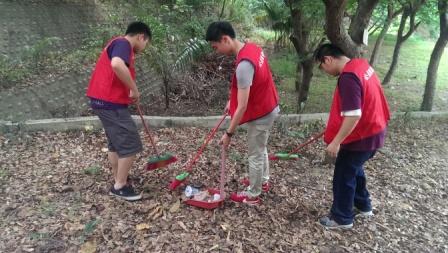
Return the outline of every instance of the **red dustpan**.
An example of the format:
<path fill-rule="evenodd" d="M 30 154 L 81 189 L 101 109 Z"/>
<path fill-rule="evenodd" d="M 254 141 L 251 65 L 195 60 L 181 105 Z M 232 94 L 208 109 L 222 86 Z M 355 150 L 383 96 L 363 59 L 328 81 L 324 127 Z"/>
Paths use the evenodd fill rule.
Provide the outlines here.
<path fill-rule="evenodd" d="M 215 194 L 219 194 L 219 199 L 216 200 L 213 198 L 209 200 L 202 200 L 188 199 L 184 202 L 189 205 L 194 206 L 205 209 L 214 209 L 222 205 L 226 197 L 226 194 L 224 190 L 225 180 L 225 168 L 226 152 L 224 146 L 222 146 L 221 155 L 221 161 L 220 182 L 220 186 L 219 190 L 214 188 L 211 188 L 207 189 L 208 193 L 210 196 L 214 196 Z"/>

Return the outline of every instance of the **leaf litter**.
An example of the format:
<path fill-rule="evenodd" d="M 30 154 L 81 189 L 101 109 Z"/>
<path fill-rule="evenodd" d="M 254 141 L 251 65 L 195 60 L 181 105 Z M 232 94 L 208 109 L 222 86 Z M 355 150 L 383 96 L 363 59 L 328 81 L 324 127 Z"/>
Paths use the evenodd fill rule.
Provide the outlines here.
<path fill-rule="evenodd" d="M 107 144 L 102 131 L 42 132 L 0 136 L 0 172 L 1 194 L 0 224 L 1 252 L 303 252 L 447 252 L 448 230 L 448 195 L 446 188 L 448 173 L 448 120 L 416 121 L 397 119 L 390 127 L 385 145 L 365 167 L 375 214 L 374 218 L 367 220 L 356 220 L 352 231 L 326 231 L 317 224 L 317 218 L 328 213 L 332 199 L 332 165 L 325 162 L 324 144 L 319 142 L 306 148 L 298 161 L 271 162 L 272 191 L 262 196 L 262 206 L 251 207 L 226 201 L 222 208 L 208 211 L 182 204 L 182 191 L 169 192 L 168 183 L 178 174 L 199 145 L 209 129 L 191 127 L 160 129 L 156 131 L 162 148 L 175 153 L 181 160 L 169 167 L 150 172 L 144 170 L 146 159 L 153 151 L 149 146 L 138 156 L 136 164 L 131 172 L 130 179 L 137 189 L 143 191 L 143 200 L 132 203 L 110 197 L 108 191 L 112 184 L 105 148 Z M 234 139 L 228 157 L 226 191 L 242 190 L 239 180 L 247 174 L 246 134 L 243 129 Z M 321 128 L 320 124 L 286 125 L 276 124 L 270 139 L 270 151 L 274 152 L 293 147 Z M 218 187 L 220 150 L 216 139 L 206 150 L 194 168 L 190 183 Z"/>

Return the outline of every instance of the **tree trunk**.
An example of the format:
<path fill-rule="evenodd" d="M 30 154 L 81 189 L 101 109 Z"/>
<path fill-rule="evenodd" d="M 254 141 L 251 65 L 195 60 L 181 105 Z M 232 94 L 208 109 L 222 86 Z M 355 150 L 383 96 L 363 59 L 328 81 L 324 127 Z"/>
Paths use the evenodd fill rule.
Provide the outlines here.
<path fill-rule="evenodd" d="M 447 14 L 448 6 L 448 0 L 439 0 L 438 4 L 440 20 L 440 35 L 436 43 L 432 53 L 427 72 L 427 76 L 425 90 L 421 107 L 421 111 L 431 111 L 432 109 L 434 96 L 436 87 L 437 75 L 440 60 L 444 52 L 446 46 L 448 42 L 448 12 Z"/>
<path fill-rule="evenodd" d="M 296 68 L 296 72 L 295 87 L 295 91 L 298 92 L 299 92 L 302 82 L 303 71 L 302 64 L 299 62 L 298 61 Z"/>
<path fill-rule="evenodd" d="M 298 112 L 302 111 L 304 106 L 304 103 L 307 101 L 311 82 L 313 75 L 314 63 L 314 59 L 310 58 L 301 63 L 302 69 L 302 79 L 301 84 L 299 88 L 298 95 Z"/>
<path fill-rule="evenodd" d="M 323 0 L 326 7 L 326 23 L 325 30 L 328 37 L 331 42 L 341 48 L 348 57 L 353 58 L 362 56 L 364 51 L 364 47 L 362 43 L 362 39 L 364 31 L 367 27 L 372 13 L 379 0 L 358 0 L 358 5 L 356 13 L 350 25 L 349 32 L 344 26 L 343 22 L 344 14 L 346 10 L 347 0 Z"/>
<path fill-rule="evenodd" d="M 440 61 L 443 54 L 448 41 L 447 42 L 447 38 L 439 37 L 436 43 L 432 53 L 427 72 L 427 76 L 425 90 L 423 98 L 423 101 L 421 105 L 421 111 L 430 111 L 432 110 L 434 94 L 435 94 L 435 90 L 437 78 L 437 74 Z"/>
<path fill-rule="evenodd" d="M 349 29 L 349 34 L 350 36 L 356 43 L 361 44 L 363 41 L 364 30 L 368 27 L 371 16 L 376 5 L 378 4 L 379 0 L 358 0 L 358 3 L 356 13 L 354 19 L 351 21 Z"/>
<path fill-rule="evenodd" d="M 375 43 L 374 48 L 371 55 L 370 61 L 370 65 L 373 67 L 376 63 L 378 59 L 379 52 L 381 48 L 384 41 L 384 39 L 392 22 L 392 20 L 389 20 L 391 21 L 385 23 Z"/>
<path fill-rule="evenodd" d="M 391 64 L 387 73 L 383 81 L 383 85 L 386 85 L 390 83 L 392 76 L 396 69 L 398 63 L 400 51 L 401 51 L 401 47 L 404 41 L 400 41 L 402 40 L 398 38 L 397 39 L 394 49 L 392 60 Z"/>
<path fill-rule="evenodd" d="M 383 81 L 383 85 L 387 85 L 389 84 L 394 73 L 396 69 L 399 58 L 399 55 L 402 44 L 411 36 L 418 27 L 420 23 L 415 24 L 415 17 L 417 12 L 425 1 L 426 0 L 420 0 L 420 2 L 413 4 L 408 3 L 404 8 L 400 23 L 399 29 L 398 29 L 396 42 L 394 50 L 392 62 L 386 75 Z M 408 19 L 409 17 L 409 27 L 407 33 L 403 35 L 403 33 Z"/>
<path fill-rule="evenodd" d="M 400 10 L 394 11 L 394 9 L 393 2 L 388 2 L 388 7 L 386 19 L 381 31 L 375 43 L 375 45 L 371 55 L 370 61 L 370 65 L 373 66 L 375 65 L 378 59 L 378 56 L 386 35 L 393 21 L 399 14 L 403 12 L 403 8 L 398 9 Z"/>

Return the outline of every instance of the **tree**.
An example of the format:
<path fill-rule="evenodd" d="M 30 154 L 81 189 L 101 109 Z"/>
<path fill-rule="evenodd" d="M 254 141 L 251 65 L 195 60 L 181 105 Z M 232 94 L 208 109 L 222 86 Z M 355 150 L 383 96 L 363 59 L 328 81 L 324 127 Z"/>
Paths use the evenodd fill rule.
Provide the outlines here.
<path fill-rule="evenodd" d="M 298 0 L 285 0 L 285 3 L 289 8 L 291 15 L 292 32 L 289 37 L 296 51 L 298 58 L 296 73 L 296 90 L 298 93 L 298 112 L 302 110 L 307 99 L 310 85 L 313 76 L 314 60 L 312 56 L 315 49 L 324 39 L 324 34 L 321 28 L 322 26 L 321 18 L 324 14 L 320 11 L 323 9 L 319 2 L 313 2 Z"/>
<path fill-rule="evenodd" d="M 369 23 L 373 10 L 380 0 L 357 0 L 357 6 L 356 11 L 351 21 L 348 31 L 344 25 L 344 17 L 349 0 L 323 0 L 326 12 L 326 24 L 325 28 L 327 36 L 331 42 L 339 47 L 350 57 L 361 57 L 364 51 L 363 39 L 364 33 Z"/>
<path fill-rule="evenodd" d="M 388 71 L 383 81 L 383 85 L 389 84 L 394 73 L 396 69 L 398 63 L 400 51 L 403 44 L 415 31 L 421 23 L 420 21 L 416 23 L 416 17 L 417 13 L 422 6 L 426 0 L 411 0 L 403 3 L 403 12 L 401 18 L 400 24 L 398 29 L 396 41 L 394 49 L 392 61 Z M 404 35 L 404 30 L 405 30 L 408 19 L 409 19 L 408 31 Z"/>
<path fill-rule="evenodd" d="M 387 4 L 387 13 L 385 18 L 383 24 L 381 31 L 376 40 L 371 56 L 370 61 L 370 65 L 373 66 L 376 64 L 380 50 L 384 41 L 384 39 L 391 25 L 395 18 L 399 16 L 403 11 L 403 7 L 399 5 L 398 9 L 397 6 L 396 8 L 397 4 L 395 1 L 387 1 L 384 3 L 383 1 L 382 4 Z"/>
<path fill-rule="evenodd" d="M 430 60 L 428 67 L 427 74 L 425 90 L 421 107 L 421 111 L 431 111 L 432 109 L 435 90 L 437 78 L 437 73 L 439 65 L 440 60 L 448 41 L 448 0 L 438 0 L 438 7 L 440 23 L 440 34 L 438 39 L 434 47 Z"/>

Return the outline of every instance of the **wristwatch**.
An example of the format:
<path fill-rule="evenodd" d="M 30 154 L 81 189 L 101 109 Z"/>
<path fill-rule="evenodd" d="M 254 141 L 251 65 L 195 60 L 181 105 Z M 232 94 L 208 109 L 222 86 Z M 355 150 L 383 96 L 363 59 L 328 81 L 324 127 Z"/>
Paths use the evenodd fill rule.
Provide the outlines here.
<path fill-rule="evenodd" d="M 226 134 L 229 138 L 233 136 L 234 134 L 235 133 L 231 133 L 227 131 L 226 130 Z"/>

